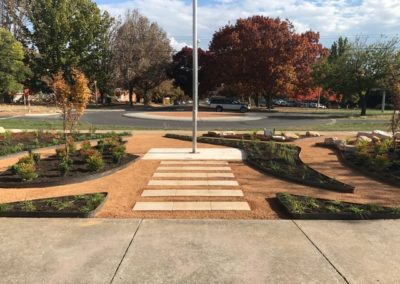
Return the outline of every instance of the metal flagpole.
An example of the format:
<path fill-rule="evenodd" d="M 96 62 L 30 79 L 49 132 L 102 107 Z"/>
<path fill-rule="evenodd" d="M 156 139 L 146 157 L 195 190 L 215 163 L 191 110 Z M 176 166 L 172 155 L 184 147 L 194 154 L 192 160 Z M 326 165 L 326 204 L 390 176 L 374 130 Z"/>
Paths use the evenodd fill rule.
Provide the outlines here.
<path fill-rule="evenodd" d="M 192 139 L 193 149 L 192 148 L 193 153 L 197 153 L 197 130 L 198 108 L 198 42 L 197 19 L 197 0 L 193 0 L 193 135 Z"/>

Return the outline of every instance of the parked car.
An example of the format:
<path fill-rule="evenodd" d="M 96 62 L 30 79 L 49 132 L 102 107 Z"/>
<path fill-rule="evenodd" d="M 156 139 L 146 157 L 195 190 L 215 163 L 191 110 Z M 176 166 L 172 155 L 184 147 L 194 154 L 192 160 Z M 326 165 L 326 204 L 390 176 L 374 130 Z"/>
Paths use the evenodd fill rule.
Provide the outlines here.
<path fill-rule="evenodd" d="M 209 107 L 214 109 L 218 112 L 222 112 L 224 110 L 234 110 L 239 111 L 243 113 L 248 111 L 249 109 L 250 111 L 250 106 L 247 104 L 241 103 L 232 99 L 228 98 L 211 98 L 209 103 Z"/>

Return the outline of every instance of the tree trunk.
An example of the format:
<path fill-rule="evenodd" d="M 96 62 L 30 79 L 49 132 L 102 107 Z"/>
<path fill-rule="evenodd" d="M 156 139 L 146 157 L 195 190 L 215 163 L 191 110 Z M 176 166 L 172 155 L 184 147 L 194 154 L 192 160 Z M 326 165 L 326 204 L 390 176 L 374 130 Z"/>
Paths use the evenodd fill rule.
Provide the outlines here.
<path fill-rule="evenodd" d="M 361 112 L 361 116 L 366 116 L 367 104 L 367 93 L 369 92 L 362 91 L 360 95 L 360 102 Z"/>
<path fill-rule="evenodd" d="M 144 93 L 144 97 L 143 95 L 144 99 L 144 103 L 145 105 L 149 105 L 151 102 L 151 97 L 149 93 L 148 94 L 148 90 L 145 90 Z"/>
<path fill-rule="evenodd" d="M 255 104 L 257 108 L 260 106 L 259 103 L 259 96 L 260 95 L 256 94 L 254 100 L 255 100 Z"/>
<path fill-rule="evenodd" d="M 267 95 L 264 95 L 264 97 L 266 101 L 267 106 L 269 111 L 271 111 L 273 106 L 272 103 L 272 95 L 268 93 Z"/>
<path fill-rule="evenodd" d="M 129 105 L 132 109 L 133 105 L 133 87 L 129 87 Z"/>

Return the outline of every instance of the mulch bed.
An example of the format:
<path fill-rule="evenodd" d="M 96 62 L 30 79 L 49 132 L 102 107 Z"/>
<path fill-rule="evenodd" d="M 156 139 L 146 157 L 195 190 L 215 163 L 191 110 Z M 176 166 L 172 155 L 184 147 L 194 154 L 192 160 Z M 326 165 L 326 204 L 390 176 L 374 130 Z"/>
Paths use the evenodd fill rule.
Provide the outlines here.
<path fill-rule="evenodd" d="M 0 188 L 19 188 L 40 187 L 44 187 L 68 184 L 80 182 L 97 178 L 110 174 L 127 166 L 138 158 L 138 156 L 128 154 L 121 159 L 120 163 L 114 163 L 111 154 L 103 154 L 104 168 L 97 172 L 93 172 L 88 169 L 83 156 L 77 151 L 76 153 L 70 155 L 70 157 L 73 161 L 73 166 L 69 173 L 65 176 L 60 175 L 59 165 L 61 161 L 61 158 L 55 155 L 42 159 L 38 163 L 37 168 L 38 178 L 32 181 L 23 182 L 20 177 L 15 174 L 10 168 L 4 172 L 0 173 Z"/>
<path fill-rule="evenodd" d="M 92 194 L 89 194 L 73 196 L 67 196 L 43 199 L 23 201 L 3 204 L 0 204 L 0 217 L 4 217 L 45 218 L 85 218 L 94 216 L 97 211 L 105 201 L 107 193 L 96 193 Z"/>
<path fill-rule="evenodd" d="M 277 199 L 278 201 L 289 215 L 294 219 L 300 219 L 335 220 L 352 220 L 375 219 L 400 219 L 400 208 L 394 208 L 384 207 L 372 204 L 360 204 L 323 199 L 313 198 L 306 196 L 302 196 L 285 193 L 277 193 Z"/>

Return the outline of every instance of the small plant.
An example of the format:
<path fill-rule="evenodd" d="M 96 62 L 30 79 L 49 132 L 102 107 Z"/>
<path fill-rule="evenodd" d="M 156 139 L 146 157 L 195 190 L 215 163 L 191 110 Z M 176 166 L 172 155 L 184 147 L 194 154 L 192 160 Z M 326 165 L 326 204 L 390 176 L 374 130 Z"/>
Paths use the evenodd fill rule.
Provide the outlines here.
<path fill-rule="evenodd" d="M 51 199 L 47 199 L 44 201 L 45 205 L 50 207 L 54 206 L 57 202 L 55 199 L 49 198 Z"/>
<path fill-rule="evenodd" d="M 92 148 L 90 141 L 86 140 L 85 142 L 84 140 L 81 144 L 80 150 L 83 151 L 84 151 L 88 150 Z"/>
<path fill-rule="evenodd" d="M 18 176 L 22 179 L 22 181 L 26 182 L 34 180 L 38 178 L 38 174 L 36 172 L 36 168 L 34 164 L 30 163 L 20 163 L 16 168 L 16 172 Z"/>
<path fill-rule="evenodd" d="M 385 209 L 382 207 L 378 205 L 374 204 L 369 204 L 368 206 L 367 204 L 367 209 L 371 212 L 375 212 L 373 213 L 379 212 L 383 212 Z"/>
<path fill-rule="evenodd" d="M 37 165 L 39 163 L 40 159 L 41 158 L 40 153 L 33 153 L 31 154 L 33 161 L 34 159 L 35 164 Z"/>
<path fill-rule="evenodd" d="M 60 211 L 64 210 L 68 208 L 71 208 L 73 206 L 73 202 L 71 201 L 64 201 L 62 202 L 58 202 L 57 205 L 57 210 Z"/>
<path fill-rule="evenodd" d="M 316 199 L 311 197 L 306 197 L 304 201 L 304 202 L 307 207 L 311 209 L 315 209 L 320 207 Z"/>
<path fill-rule="evenodd" d="M 22 204 L 22 209 L 27 212 L 32 212 L 36 210 L 36 208 L 33 203 L 32 201 L 24 201 Z"/>
<path fill-rule="evenodd" d="M 76 147 L 75 142 L 72 136 L 68 136 L 66 140 L 66 142 L 68 149 L 69 153 L 74 153 L 76 151 Z"/>
<path fill-rule="evenodd" d="M 7 204 L 0 204 L 0 212 L 4 212 L 9 210 L 10 206 Z"/>
<path fill-rule="evenodd" d="M 103 139 L 99 139 L 101 140 L 98 140 L 97 145 L 96 147 L 99 152 L 102 153 L 104 152 L 105 145 L 105 141 Z"/>
<path fill-rule="evenodd" d="M 112 153 L 113 161 L 116 163 L 120 163 L 121 159 L 126 155 L 126 149 L 124 145 L 120 145 L 113 149 Z"/>
<path fill-rule="evenodd" d="M 60 140 L 56 138 L 53 138 L 51 144 L 55 146 L 55 145 L 59 145 L 60 144 Z"/>
<path fill-rule="evenodd" d="M 350 206 L 346 209 L 352 213 L 356 214 L 357 215 L 363 216 L 363 215 L 365 212 L 365 210 L 356 206 Z"/>
<path fill-rule="evenodd" d="M 340 208 L 337 207 L 333 205 L 328 205 L 324 208 L 329 212 L 333 213 L 337 213 L 341 212 Z"/>
<path fill-rule="evenodd" d="M 58 148 L 54 151 L 56 151 L 56 155 L 61 158 L 67 157 L 66 156 L 66 149 L 64 148 Z"/>
<path fill-rule="evenodd" d="M 101 156 L 99 155 L 91 155 L 86 158 L 86 163 L 90 171 L 95 172 L 102 170 L 104 167 L 104 162 Z"/>
<path fill-rule="evenodd" d="M 392 209 L 392 214 L 400 214 L 400 207 L 397 207 L 395 208 Z"/>
<path fill-rule="evenodd" d="M 66 176 L 70 171 L 72 167 L 73 163 L 74 162 L 70 159 L 66 157 L 64 157 L 60 163 L 58 167 L 60 172 L 61 176 Z"/>

